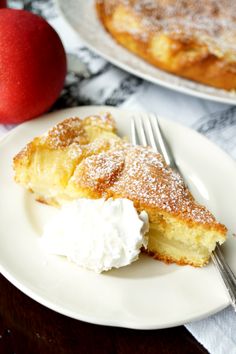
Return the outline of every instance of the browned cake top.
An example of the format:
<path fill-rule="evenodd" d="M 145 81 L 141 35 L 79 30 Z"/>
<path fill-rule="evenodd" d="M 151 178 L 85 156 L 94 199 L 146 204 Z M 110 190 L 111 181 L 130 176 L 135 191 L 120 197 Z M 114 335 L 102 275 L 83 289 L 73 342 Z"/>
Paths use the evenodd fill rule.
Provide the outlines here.
<path fill-rule="evenodd" d="M 59 123 L 48 131 L 47 135 L 45 137 L 45 143 L 50 147 L 55 149 L 64 148 L 68 146 L 74 142 L 82 145 L 88 143 L 88 139 L 86 137 L 83 125 L 81 124 L 82 122 L 80 118 L 76 117 L 72 118 L 70 118 L 63 121 Z"/>
<path fill-rule="evenodd" d="M 115 131 L 115 125 L 114 121 L 109 113 L 106 113 L 98 115 L 90 116 L 84 119 L 80 119 L 79 117 L 74 117 L 63 120 L 65 121 L 60 122 L 49 130 L 45 136 L 45 139 L 43 139 L 43 143 L 46 143 L 49 148 L 56 149 L 61 149 L 65 148 L 73 143 L 84 145 L 90 142 L 91 138 L 88 134 L 86 127 L 90 126 L 89 127 L 93 129 L 97 128 L 112 132 Z"/>
<path fill-rule="evenodd" d="M 106 12 L 111 13 L 117 4 L 122 4 L 131 9 L 138 15 L 143 26 L 152 31 L 161 31 L 174 34 L 176 37 L 185 38 L 191 38 L 195 37 L 199 42 L 207 43 L 211 50 L 219 55 L 219 51 L 223 54 L 236 55 L 236 0 L 105 0 L 100 2 L 104 3 Z"/>
<path fill-rule="evenodd" d="M 74 198 L 86 195 L 92 198 L 109 197 L 117 198 L 121 197 L 131 199 L 138 210 L 146 210 L 155 220 L 155 213 L 169 213 L 191 223 L 199 223 L 225 233 L 225 227 L 217 222 L 214 217 L 205 207 L 197 204 L 180 176 L 168 168 L 160 154 L 153 152 L 150 148 L 132 145 L 115 135 L 115 123 L 110 114 L 103 115 L 91 116 L 82 120 L 76 117 L 67 119 L 50 129 L 48 133 L 36 138 L 23 149 L 14 159 L 14 166 L 17 172 L 18 167 L 27 169 L 33 160 L 37 165 L 42 160 L 32 159 L 36 150 L 39 155 L 46 146 L 45 155 L 50 154 L 52 150 L 63 151 L 62 160 L 57 158 L 55 162 L 59 169 L 54 169 L 54 173 L 59 173 L 61 168 L 67 168 L 67 161 L 69 162 L 68 179 L 62 187 L 68 190 Z M 72 159 L 74 162 L 73 171 L 70 171 Z M 41 169 L 47 173 L 47 169 Z M 22 176 L 21 172 L 18 177 Z"/>
<path fill-rule="evenodd" d="M 73 183 L 79 185 L 83 188 L 95 191 L 98 197 L 111 197 L 113 196 L 127 198 L 132 200 L 138 209 L 156 208 L 177 215 L 183 219 L 204 224 L 210 224 L 219 226 L 214 217 L 206 208 L 196 203 L 180 176 L 167 167 L 160 154 L 154 153 L 150 149 L 139 146 L 134 146 L 126 143 L 118 149 L 106 151 L 99 154 L 88 157 L 82 163 L 79 173 L 73 176 Z"/>

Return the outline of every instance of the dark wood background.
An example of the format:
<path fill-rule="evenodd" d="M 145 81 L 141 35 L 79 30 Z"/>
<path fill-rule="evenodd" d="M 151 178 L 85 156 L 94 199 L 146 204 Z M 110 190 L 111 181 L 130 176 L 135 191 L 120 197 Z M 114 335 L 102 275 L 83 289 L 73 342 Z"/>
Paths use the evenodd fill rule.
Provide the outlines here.
<path fill-rule="evenodd" d="M 0 275 L 0 354 L 64 354 L 88 354 L 92 353 L 101 354 L 157 354 L 161 353 L 170 354 L 189 354 L 194 353 L 199 354 L 208 353 L 183 326 L 168 329 L 147 331 L 95 325 L 72 319 L 52 311 L 36 302 L 25 295 Z"/>

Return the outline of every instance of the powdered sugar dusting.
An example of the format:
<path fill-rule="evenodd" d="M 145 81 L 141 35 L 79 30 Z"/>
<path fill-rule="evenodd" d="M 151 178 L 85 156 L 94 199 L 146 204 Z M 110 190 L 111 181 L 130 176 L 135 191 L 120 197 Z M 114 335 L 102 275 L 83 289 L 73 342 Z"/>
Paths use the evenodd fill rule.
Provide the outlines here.
<path fill-rule="evenodd" d="M 106 194 L 109 186 L 113 185 L 122 170 L 124 166 L 124 153 L 121 151 L 115 151 L 111 152 L 101 152 L 100 154 L 91 156 L 84 160 L 82 167 L 81 172 L 77 177 L 77 183 L 84 188 L 91 188 L 102 196 Z"/>
<path fill-rule="evenodd" d="M 63 148 L 62 158 L 56 161 L 57 168 L 67 173 L 68 179 L 64 186 L 63 196 L 68 194 L 69 198 L 77 198 L 86 196 L 93 199 L 100 198 L 127 198 L 133 202 L 138 211 L 145 210 L 149 213 L 160 214 L 167 212 L 182 219 L 203 224 L 210 224 L 210 228 L 219 225 L 211 213 L 204 207 L 196 203 L 180 176 L 170 169 L 165 163 L 161 155 L 154 152 L 148 147 L 134 146 L 116 135 L 114 129 L 114 121 L 109 114 L 103 118 L 96 116 L 88 117 L 83 120 L 76 118 L 70 118 L 65 120 L 49 130 L 48 134 L 35 139 L 28 145 L 26 149 L 20 152 L 15 159 L 24 160 L 30 158 L 38 146 L 47 146 L 49 155 L 51 149 L 59 150 Z M 152 215 L 149 215 L 152 223 Z M 62 188 L 60 180 L 59 187 Z"/>
<path fill-rule="evenodd" d="M 86 127 L 97 127 L 97 128 L 112 132 L 115 130 L 115 123 L 110 114 L 105 112 L 98 115 L 90 116 L 84 119 L 83 120 L 77 117 L 68 118 L 63 121 L 59 123 L 48 131 L 42 138 L 44 143 L 48 146 L 53 149 L 62 149 L 67 147 L 72 144 L 83 145 L 89 144 L 90 142 L 89 136 L 88 136 L 86 131 Z"/>
<path fill-rule="evenodd" d="M 134 10 L 140 21 L 141 27 L 153 32 L 162 31 L 183 39 L 193 38 L 201 43 L 206 43 L 214 54 L 219 56 L 224 55 L 228 56 L 229 60 L 235 58 L 236 54 L 236 44 L 235 40 L 236 32 L 236 2 L 233 0 L 197 0 L 180 0 L 176 1 L 170 0 L 119 0 L 118 2 Z M 104 0 L 106 11 L 111 12 L 114 6 L 117 6 L 117 1 Z"/>
<path fill-rule="evenodd" d="M 77 117 L 73 117 L 75 118 L 69 118 L 59 123 L 48 131 L 47 135 L 45 137 L 45 143 L 50 147 L 56 149 L 64 148 L 72 144 L 73 143 L 84 144 L 88 143 L 88 139 L 86 136 L 81 119 Z"/>
<path fill-rule="evenodd" d="M 212 214 L 204 207 L 196 203 L 180 176 L 167 167 L 161 155 L 153 152 L 148 148 L 132 145 L 125 142 L 113 150 L 105 151 L 97 155 L 94 155 L 84 160 L 81 165 L 80 173 L 74 177 L 74 182 L 79 187 L 86 188 L 97 197 L 116 197 L 127 198 L 133 201 L 136 206 L 141 209 L 150 208 L 154 208 L 177 215 L 181 218 L 205 224 L 216 223 L 216 221 Z"/>

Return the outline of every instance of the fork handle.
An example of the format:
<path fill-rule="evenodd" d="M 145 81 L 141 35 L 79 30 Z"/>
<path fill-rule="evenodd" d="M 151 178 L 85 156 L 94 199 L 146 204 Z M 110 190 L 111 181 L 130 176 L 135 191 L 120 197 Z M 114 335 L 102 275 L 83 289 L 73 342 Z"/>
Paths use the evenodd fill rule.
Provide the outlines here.
<path fill-rule="evenodd" d="M 230 298 L 231 304 L 235 312 L 236 312 L 236 278 L 231 269 L 225 260 L 220 248 L 219 245 L 217 245 L 211 256 L 213 261 L 220 273 L 226 287 L 228 291 Z"/>

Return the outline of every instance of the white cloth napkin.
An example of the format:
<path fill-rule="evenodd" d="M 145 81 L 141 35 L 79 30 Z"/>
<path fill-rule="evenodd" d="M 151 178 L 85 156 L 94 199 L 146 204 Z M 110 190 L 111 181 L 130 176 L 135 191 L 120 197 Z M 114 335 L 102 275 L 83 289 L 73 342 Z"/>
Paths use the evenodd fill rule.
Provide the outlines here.
<path fill-rule="evenodd" d="M 78 36 L 57 12 L 51 0 L 41 1 L 25 1 L 27 9 L 43 15 L 58 32 L 64 44 L 68 55 L 69 71 L 64 89 L 60 98 L 55 105 L 55 109 L 88 104 L 106 104 L 155 112 L 160 116 L 179 122 L 204 134 L 236 159 L 236 107 L 208 101 L 192 97 L 151 84 L 129 74 L 115 67 L 87 49 Z M 230 307 L 206 319 L 186 325 L 186 327 L 199 342 L 212 354 L 236 354 L 236 315 Z M 0 125 L 0 136 L 14 126 Z M 14 7 L 19 7 L 19 1 L 8 1 Z"/>
<path fill-rule="evenodd" d="M 215 354 L 236 354 L 236 313 L 229 307 L 218 313 L 203 320 L 191 323 L 186 325 L 186 327 L 192 334 L 210 353 Z"/>

